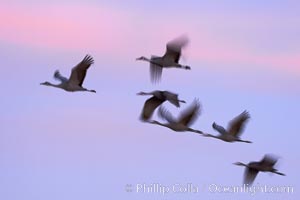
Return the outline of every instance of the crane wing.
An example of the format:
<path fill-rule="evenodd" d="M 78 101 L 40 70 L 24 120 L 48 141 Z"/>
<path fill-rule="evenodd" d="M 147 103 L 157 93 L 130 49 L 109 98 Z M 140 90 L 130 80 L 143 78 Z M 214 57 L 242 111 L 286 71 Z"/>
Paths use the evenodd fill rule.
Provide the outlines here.
<path fill-rule="evenodd" d="M 176 38 L 167 43 L 166 47 L 166 51 L 163 57 L 163 59 L 171 60 L 177 63 L 178 63 L 181 55 L 181 51 L 183 47 L 185 47 L 188 43 L 189 40 L 188 39 L 186 36 L 183 36 Z"/>
<path fill-rule="evenodd" d="M 188 127 L 194 123 L 194 122 L 198 117 L 200 113 L 200 104 L 198 100 L 194 100 L 194 102 L 186 109 L 180 113 L 180 116 L 178 122 Z"/>
<path fill-rule="evenodd" d="M 170 123 L 175 123 L 176 121 L 173 116 L 167 109 L 162 106 L 161 106 L 158 111 L 158 116 L 162 119 L 168 121 Z"/>
<path fill-rule="evenodd" d="M 237 137 L 241 134 L 245 127 L 245 123 L 249 120 L 250 116 L 248 112 L 246 110 L 236 117 L 231 121 L 230 122 L 227 131 L 228 129 L 228 133 L 232 135 Z"/>
<path fill-rule="evenodd" d="M 218 125 L 214 122 L 212 125 L 213 129 L 214 129 L 222 135 L 228 134 L 227 133 L 224 127 L 223 127 L 219 125 Z"/>
<path fill-rule="evenodd" d="M 244 174 L 244 184 L 248 184 L 249 186 L 252 185 L 252 184 L 254 181 L 259 171 L 256 170 L 252 168 L 246 167 Z"/>
<path fill-rule="evenodd" d="M 264 166 L 268 167 L 272 167 L 277 163 L 278 159 L 277 157 L 270 155 L 265 155 L 261 161 L 260 162 L 261 165 Z"/>
<path fill-rule="evenodd" d="M 159 57 L 155 56 L 151 56 L 151 61 L 153 62 L 150 62 L 150 78 L 152 83 L 158 83 L 161 79 L 162 74 L 163 66 L 161 66 L 156 63 L 155 64 L 155 59 L 160 59 Z"/>
<path fill-rule="evenodd" d="M 66 77 L 62 76 L 58 70 L 56 70 L 54 74 L 54 79 L 61 81 L 63 83 L 68 81 L 68 79 Z"/>
<path fill-rule="evenodd" d="M 161 105 L 164 101 L 159 99 L 154 96 L 145 101 L 143 109 L 141 114 L 141 118 L 143 121 L 147 121 L 148 120 L 152 117 L 153 113 L 157 107 Z"/>
<path fill-rule="evenodd" d="M 74 67 L 73 67 L 69 80 L 71 84 L 82 86 L 82 84 L 86 75 L 88 69 L 94 62 L 93 58 L 91 56 L 87 55 L 86 55 L 82 61 Z"/>
<path fill-rule="evenodd" d="M 163 93 L 166 98 L 167 102 L 168 101 L 177 107 L 180 107 L 178 96 L 179 95 L 168 91 L 164 91 Z"/>

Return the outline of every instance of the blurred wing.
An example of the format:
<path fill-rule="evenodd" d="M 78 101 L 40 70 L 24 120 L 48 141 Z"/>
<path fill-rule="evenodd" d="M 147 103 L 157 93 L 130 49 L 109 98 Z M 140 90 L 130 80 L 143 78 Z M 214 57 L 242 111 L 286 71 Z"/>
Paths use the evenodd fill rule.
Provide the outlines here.
<path fill-rule="evenodd" d="M 277 163 L 278 159 L 277 157 L 270 155 L 265 155 L 264 157 L 260 162 L 261 165 L 264 166 L 268 167 L 272 167 Z"/>
<path fill-rule="evenodd" d="M 54 74 L 54 78 L 57 80 L 61 81 L 63 83 L 68 81 L 68 79 L 61 75 L 59 71 L 57 69 Z"/>
<path fill-rule="evenodd" d="M 152 116 L 156 108 L 161 105 L 164 101 L 163 101 L 159 99 L 154 96 L 150 98 L 144 103 L 144 105 L 141 115 L 141 119 L 145 121 L 149 120 Z"/>
<path fill-rule="evenodd" d="M 244 184 L 248 184 L 249 186 L 252 185 L 252 184 L 254 181 L 259 171 L 256 170 L 251 168 L 246 167 L 244 174 Z"/>
<path fill-rule="evenodd" d="M 166 50 L 165 55 L 164 53 L 163 59 L 171 60 L 177 63 L 178 63 L 181 55 L 181 51 L 183 47 L 187 45 L 189 40 L 188 39 L 186 36 L 181 36 L 167 43 Z"/>
<path fill-rule="evenodd" d="M 168 121 L 170 123 L 175 123 L 176 121 L 172 115 L 167 109 L 162 106 L 161 106 L 158 111 L 158 116 L 162 119 Z"/>
<path fill-rule="evenodd" d="M 200 113 L 200 104 L 198 100 L 194 100 L 194 102 L 186 109 L 180 114 L 179 123 L 180 123 L 188 127 L 194 123 L 194 122 L 198 117 Z"/>
<path fill-rule="evenodd" d="M 168 91 L 164 91 L 163 93 L 166 98 L 166 100 L 167 100 L 171 103 L 177 107 L 181 107 L 180 106 L 178 98 L 178 94 L 173 93 Z"/>
<path fill-rule="evenodd" d="M 231 121 L 230 122 L 228 128 L 228 133 L 234 136 L 238 137 L 242 132 L 244 130 L 245 124 L 248 120 L 250 117 L 249 113 L 246 111 L 245 111 L 239 115 Z"/>
<path fill-rule="evenodd" d="M 158 83 L 161 79 L 163 67 L 154 63 L 154 62 L 150 62 L 150 74 L 151 82 L 154 83 Z M 151 56 L 151 60 L 154 60 L 155 61 L 156 58 L 160 58 L 159 57 L 153 56 Z"/>
<path fill-rule="evenodd" d="M 72 69 L 71 75 L 69 79 L 72 84 L 82 86 L 82 84 L 86 75 L 88 69 L 94 62 L 93 58 L 91 56 L 87 55 L 86 55 L 82 61 Z"/>
<path fill-rule="evenodd" d="M 224 127 L 218 125 L 214 122 L 212 125 L 213 129 L 214 129 L 222 135 L 223 135 L 227 134 L 226 129 L 225 131 Z"/>

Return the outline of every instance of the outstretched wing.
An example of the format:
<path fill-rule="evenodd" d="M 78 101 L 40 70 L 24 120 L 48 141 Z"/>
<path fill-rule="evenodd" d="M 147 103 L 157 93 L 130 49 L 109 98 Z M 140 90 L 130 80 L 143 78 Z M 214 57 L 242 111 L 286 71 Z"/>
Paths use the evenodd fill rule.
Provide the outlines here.
<path fill-rule="evenodd" d="M 152 116 L 156 108 L 161 105 L 164 101 L 159 99 L 154 96 L 145 101 L 143 109 L 141 115 L 141 120 L 145 121 L 149 120 Z"/>
<path fill-rule="evenodd" d="M 54 74 L 54 78 L 57 80 L 61 81 L 63 83 L 68 81 L 68 79 L 61 75 L 59 71 L 57 69 Z"/>
<path fill-rule="evenodd" d="M 267 154 L 267 156 L 266 154 L 260 162 L 261 165 L 264 166 L 268 167 L 272 167 L 277 163 L 278 159 L 278 158 L 272 155 Z"/>
<path fill-rule="evenodd" d="M 246 167 L 244 174 L 244 183 L 247 187 L 247 183 L 249 187 L 250 186 L 251 186 L 255 179 L 259 171 L 255 170 L 256 169 Z"/>
<path fill-rule="evenodd" d="M 178 96 L 179 95 L 168 91 L 164 91 L 163 94 L 165 97 L 167 101 L 168 101 L 177 107 L 180 107 Z"/>
<path fill-rule="evenodd" d="M 236 137 L 238 137 L 242 132 L 244 130 L 245 124 L 248 120 L 250 117 L 249 113 L 246 111 L 244 111 L 230 122 L 228 128 L 228 133 Z"/>
<path fill-rule="evenodd" d="M 159 65 L 155 62 L 156 59 L 160 59 L 160 57 L 155 56 L 151 56 L 150 69 L 150 78 L 152 83 L 158 83 L 161 79 L 163 67 Z"/>
<path fill-rule="evenodd" d="M 181 112 L 178 122 L 188 127 L 191 126 L 198 117 L 200 113 L 200 104 L 198 100 L 194 100 L 194 101 L 188 108 Z"/>
<path fill-rule="evenodd" d="M 167 43 L 166 50 L 165 55 L 164 53 L 163 59 L 170 60 L 174 61 L 174 62 L 178 63 L 181 55 L 181 51 L 183 47 L 187 45 L 189 40 L 188 39 L 186 36 L 182 36 L 177 38 L 176 38 L 171 41 Z"/>
<path fill-rule="evenodd" d="M 213 129 L 214 129 L 222 135 L 223 135 L 227 134 L 226 130 L 223 128 L 225 127 L 223 127 L 219 125 L 218 125 L 214 122 L 212 125 Z"/>
<path fill-rule="evenodd" d="M 176 121 L 173 116 L 165 107 L 161 106 L 158 111 L 158 116 L 162 119 L 168 121 L 170 123 L 175 123 Z"/>
<path fill-rule="evenodd" d="M 82 61 L 77 65 L 74 67 L 73 67 L 69 80 L 71 84 L 82 86 L 82 84 L 86 75 L 88 69 L 94 62 L 93 58 L 91 56 L 87 55 L 86 55 Z"/>

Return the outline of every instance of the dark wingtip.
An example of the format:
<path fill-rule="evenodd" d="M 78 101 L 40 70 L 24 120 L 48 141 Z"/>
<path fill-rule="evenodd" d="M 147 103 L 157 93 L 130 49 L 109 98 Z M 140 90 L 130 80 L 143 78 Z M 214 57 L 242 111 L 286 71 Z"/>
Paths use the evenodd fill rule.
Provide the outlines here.
<path fill-rule="evenodd" d="M 148 123 L 150 122 L 148 117 L 147 117 L 142 114 L 141 115 L 139 118 L 140 121 L 145 123 L 149 122 Z"/>
<path fill-rule="evenodd" d="M 251 117 L 249 111 L 247 110 L 245 110 L 241 113 L 243 114 L 248 118 L 250 118 Z"/>
<path fill-rule="evenodd" d="M 54 75 L 53 75 L 55 79 L 56 77 L 56 76 L 60 75 L 60 74 L 59 70 L 55 70 Z"/>
<path fill-rule="evenodd" d="M 90 64 L 94 64 L 94 60 L 92 56 L 88 54 L 87 53 L 83 60 L 84 61 L 86 61 L 90 63 Z"/>

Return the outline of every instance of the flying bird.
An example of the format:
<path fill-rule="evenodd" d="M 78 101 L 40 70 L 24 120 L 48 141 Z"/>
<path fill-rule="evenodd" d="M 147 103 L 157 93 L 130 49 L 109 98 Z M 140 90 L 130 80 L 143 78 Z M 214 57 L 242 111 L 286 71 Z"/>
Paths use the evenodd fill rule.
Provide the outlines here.
<path fill-rule="evenodd" d="M 182 132 L 187 131 L 203 134 L 203 132 L 201 131 L 190 128 L 191 125 L 195 122 L 198 117 L 200 113 L 200 104 L 198 100 L 194 100 L 194 102 L 186 109 L 182 111 L 177 119 L 175 119 L 169 111 L 162 106 L 159 108 L 159 112 L 158 113 L 160 118 L 167 121 L 169 123 L 161 123 L 157 121 L 154 120 L 150 122 L 150 123 L 166 127 L 174 131 L 178 132 Z"/>
<path fill-rule="evenodd" d="M 188 43 L 188 38 L 185 36 L 181 36 L 167 43 L 166 47 L 166 51 L 164 55 L 162 57 L 158 56 L 151 56 L 151 58 L 150 59 L 143 56 L 140 57 L 135 60 L 140 60 L 149 62 L 150 64 L 150 76 L 152 83 L 157 83 L 161 80 L 162 72 L 163 68 L 179 68 L 188 70 L 192 69 L 188 66 L 186 66 L 179 63 L 179 60 L 181 56 L 181 52 L 182 48 L 186 46 Z"/>
<path fill-rule="evenodd" d="M 244 174 L 244 182 L 245 186 L 246 184 L 250 186 L 254 181 L 256 177 L 259 172 L 269 172 L 284 176 L 286 175 L 278 171 L 278 170 L 274 168 L 274 167 L 278 160 L 279 159 L 271 155 L 265 155 L 261 161 L 257 162 L 251 162 L 247 164 L 246 164 L 239 162 L 233 163 L 233 164 L 246 167 Z"/>
<path fill-rule="evenodd" d="M 218 136 L 217 136 L 209 134 L 203 134 L 203 136 L 207 137 L 211 137 L 216 138 L 222 140 L 226 142 L 238 142 L 253 143 L 250 141 L 240 139 L 240 136 L 243 130 L 244 130 L 245 124 L 250 118 L 249 112 L 245 111 L 243 112 L 232 120 L 229 124 L 228 128 L 226 129 L 223 127 L 219 125 L 218 125 L 214 122 L 212 125 L 213 129 L 220 133 L 219 134 Z"/>
<path fill-rule="evenodd" d="M 148 121 L 152 116 L 154 112 L 157 108 L 158 107 L 166 101 L 168 101 L 177 107 L 180 107 L 180 103 L 187 103 L 183 100 L 179 100 L 178 98 L 178 94 L 173 93 L 168 91 L 163 91 L 155 90 L 157 91 L 147 92 L 140 92 L 136 94 L 139 95 L 152 95 L 152 97 L 151 97 L 145 101 L 142 112 L 140 118 L 143 121 Z"/>
<path fill-rule="evenodd" d="M 93 92 L 96 93 L 96 91 L 87 89 L 82 86 L 84 80 L 88 69 L 94 62 L 93 58 L 91 56 L 87 55 L 86 55 L 83 60 L 72 69 L 69 79 L 65 78 L 67 77 L 62 76 L 58 70 L 56 70 L 54 74 L 54 78 L 59 81 L 60 81 L 60 84 L 53 84 L 48 82 L 44 82 L 40 85 L 50 86 L 63 89 L 70 92 L 81 91 Z"/>

